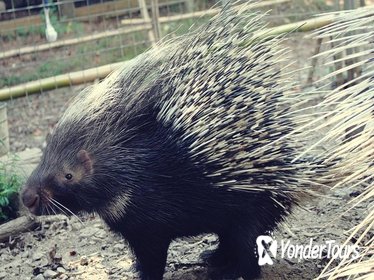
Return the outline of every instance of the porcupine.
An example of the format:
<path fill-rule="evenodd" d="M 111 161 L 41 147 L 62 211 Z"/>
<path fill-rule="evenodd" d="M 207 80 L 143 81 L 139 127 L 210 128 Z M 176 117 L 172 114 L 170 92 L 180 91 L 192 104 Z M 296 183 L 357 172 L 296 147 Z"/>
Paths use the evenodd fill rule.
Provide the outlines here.
<path fill-rule="evenodd" d="M 219 239 L 219 247 L 208 259 L 213 277 L 252 279 L 261 273 L 254 250 L 257 237 L 275 228 L 323 173 L 321 165 L 304 160 L 292 161 L 300 149 L 295 139 L 300 130 L 295 130 L 290 111 L 291 100 L 285 95 L 290 86 L 278 67 L 285 53 L 279 43 L 280 39 L 256 36 L 256 32 L 263 30 L 262 16 L 249 13 L 247 7 L 227 10 L 196 30 L 176 39 L 163 43 L 139 56 L 98 84 L 87 89 L 77 96 L 60 119 L 47 143 L 40 162 L 27 181 L 23 194 L 24 204 L 35 214 L 45 213 L 49 206 L 56 211 L 63 206 L 75 213 L 80 211 L 97 212 L 113 231 L 121 233 L 135 254 L 142 279 L 162 279 L 166 262 L 168 246 L 175 238 L 215 232 Z"/>

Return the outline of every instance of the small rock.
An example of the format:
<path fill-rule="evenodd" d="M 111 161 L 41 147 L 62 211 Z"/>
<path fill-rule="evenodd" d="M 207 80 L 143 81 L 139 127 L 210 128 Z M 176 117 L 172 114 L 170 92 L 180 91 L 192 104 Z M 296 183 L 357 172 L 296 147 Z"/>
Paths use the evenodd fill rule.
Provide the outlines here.
<path fill-rule="evenodd" d="M 43 275 L 44 274 L 39 274 L 33 279 L 36 280 L 44 280 L 45 279 Z"/>
<path fill-rule="evenodd" d="M 120 266 L 124 272 L 128 272 L 132 270 L 133 266 L 133 261 L 130 259 L 125 259 L 119 262 Z"/>
<path fill-rule="evenodd" d="M 69 252 L 69 255 L 72 256 L 76 256 L 77 254 L 78 253 L 74 250 L 73 250 Z"/>
<path fill-rule="evenodd" d="M 3 267 L 4 269 L 15 268 L 22 266 L 22 264 L 23 264 L 21 260 L 19 259 L 20 260 L 15 260 L 11 262 L 6 263 Z"/>
<path fill-rule="evenodd" d="M 48 270 L 50 269 L 46 270 L 43 274 L 44 277 L 47 278 L 52 278 L 52 279 L 57 277 L 59 274 L 56 272 L 52 270 Z"/>
<path fill-rule="evenodd" d="M 21 252 L 16 248 L 12 250 L 11 253 L 14 257 L 15 256 L 19 254 Z"/>
<path fill-rule="evenodd" d="M 87 256 L 82 256 L 80 260 L 80 264 L 83 266 L 88 265 L 88 260 Z"/>
<path fill-rule="evenodd" d="M 66 270 L 62 267 L 58 267 L 57 270 L 58 273 L 62 274 L 66 272 Z"/>
<path fill-rule="evenodd" d="M 38 252 L 34 253 L 32 258 L 34 262 L 35 261 L 42 259 L 44 255 L 42 253 Z"/>
<path fill-rule="evenodd" d="M 95 222 L 94 227 L 102 229 L 104 229 L 103 224 L 101 223 L 96 223 Z"/>
<path fill-rule="evenodd" d="M 23 251 L 25 252 L 21 253 L 21 257 L 24 258 L 28 258 L 30 254 L 29 255 L 29 251 Z"/>
<path fill-rule="evenodd" d="M 104 230 L 100 229 L 95 233 L 95 237 L 97 237 L 101 239 L 106 239 L 104 238 L 108 237 L 108 233 Z"/>
<path fill-rule="evenodd" d="M 80 232 L 80 237 L 82 238 L 86 238 L 91 236 L 98 232 L 98 229 L 94 228 L 86 227 L 88 228 L 83 228 Z"/>
<path fill-rule="evenodd" d="M 79 222 L 75 222 L 71 224 L 72 230 L 77 231 L 82 229 L 83 227 L 83 225 Z"/>
<path fill-rule="evenodd" d="M 125 245 L 120 243 L 118 243 L 112 247 L 116 250 L 122 251 L 125 247 Z"/>
<path fill-rule="evenodd" d="M 41 267 L 34 267 L 32 273 L 34 276 L 41 274 L 42 274 L 42 272 L 40 268 Z"/>
<path fill-rule="evenodd" d="M 5 279 L 5 278 L 7 275 L 7 273 L 5 272 L 0 272 L 0 279 Z"/>
<path fill-rule="evenodd" d="M 95 236 L 93 237 L 92 237 L 91 241 L 94 241 L 95 243 L 100 242 L 102 242 L 102 238 L 100 238 Z"/>
<path fill-rule="evenodd" d="M 42 267 L 47 266 L 49 263 L 47 259 L 45 258 L 44 258 L 40 260 L 39 265 Z"/>

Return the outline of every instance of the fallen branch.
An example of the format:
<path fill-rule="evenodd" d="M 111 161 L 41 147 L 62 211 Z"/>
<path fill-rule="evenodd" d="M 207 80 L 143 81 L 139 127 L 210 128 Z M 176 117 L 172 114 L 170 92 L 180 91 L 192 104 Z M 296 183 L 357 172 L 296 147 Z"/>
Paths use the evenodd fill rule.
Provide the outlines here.
<path fill-rule="evenodd" d="M 36 216 L 26 215 L 28 216 L 23 216 L 16 219 L 10 221 L 0 226 L 0 242 L 4 242 L 8 241 L 11 236 L 15 236 L 21 233 L 29 231 L 34 229 L 44 223 L 49 223 L 58 222 L 62 221 L 67 220 L 67 217 L 63 215 L 47 216 Z"/>

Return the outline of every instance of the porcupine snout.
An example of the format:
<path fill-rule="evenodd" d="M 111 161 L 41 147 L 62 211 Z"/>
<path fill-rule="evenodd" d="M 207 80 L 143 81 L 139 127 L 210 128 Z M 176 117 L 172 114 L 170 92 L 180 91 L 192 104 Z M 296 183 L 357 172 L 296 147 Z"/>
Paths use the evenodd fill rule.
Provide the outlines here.
<path fill-rule="evenodd" d="M 38 213 L 40 202 L 40 197 L 38 193 L 36 188 L 26 187 L 25 187 L 22 192 L 21 195 L 22 201 L 24 205 L 28 208 L 31 213 L 36 214 Z"/>

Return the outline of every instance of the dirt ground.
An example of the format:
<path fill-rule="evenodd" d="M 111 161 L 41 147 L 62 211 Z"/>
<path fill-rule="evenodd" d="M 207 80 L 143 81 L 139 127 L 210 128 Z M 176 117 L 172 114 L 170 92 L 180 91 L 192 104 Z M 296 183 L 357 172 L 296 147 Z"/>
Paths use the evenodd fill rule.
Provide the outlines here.
<path fill-rule="evenodd" d="M 81 216 L 81 221 L 75 218 L 49 224 L 15 237 L 11 243 L 0 244 L 0 278 L 9 280 L 48 279 L 138 279 L 132 267 L 133 259 L 128 247 L 121 237 L 108 230 L 98 216 Z M 321 245 L 330 240 L 334 240 L 340 245 L 348 236 L 347 231 L 366 215 L 369 207 L 364 203 L 350 212 L 345 213 L 351 199 L 360 193 L 361 189 L 357 188 L 353 190 L 339 190 L 331 192 L 313 200 L 307 201 L 288 218 L 287 222 L 276 231 L 273 238 L 279 242 L 283 240 L 291 240 L 292 244 L 309 244 L 311 238 L 315 244 Z M 8 106 L 8 113 L 11 148 L 14 152 L 21 151 L 27 148 L 42 148 L 45 136 L 54 125 L 69 99 L 84 87 L 64 88 L 11 101 Z M 199 237 L 176 240 L 170 247 L 165 275 L 165 279 L 208 279 L 206 267 L 199 257 L 203 251 L 214 249 L 217 245 L 217 238 L 213 235 L 204 235 Z M 312 279 L 318 276 L 328 261 L 324 252 L 322 259 L 299 260 L 295 259 L 276 259 L 274 264 L 264 266 L 261 279 Z M 315 46 L 300 43 L 299 38 L 296 37 L 286 43 L 293 47 L 292 55 L 297 57 L 294 67 L 299 68 L 311 62 L 300 58 L 309 56 Z M 295 80 L 306 81 L 306 74 L 296 74 Z M 316 73 L 316 79 L 324 73 Z"/>
<path fill-rule="evenodd" d="M 132 268 L 133 258 L 128 247 L 120 236 L 110 231 L 98 217 L 92 215 L 81 217 L 82 222 L 75 218 L 51 224 L 46 224 L 39 228 L 16 237 L 14 244 L 2 244 L 0 251 L 1 266 L 0 271 L 0 279 L 14 280 L 23 279 L 80 279 L 84 280 L 93 279 L 138 279 L 137 275 Z M 353 211 L 343 214 L 347 204 L 351 198 L 358 195 L 359 191 L 354 191 L 341 191 L 332 193 L 325 197 L 313 200 L 303 205 L 303 209 L 296 209 L 285 225 L 276 231 L 273 238 L 279 242 L 283 240 L 290 240 L 292 244 L 309 244 L 311 238 L 317 244 L 324 244 L 331 239 L 340 245 L 347 237 L 347 231 L 367 214 L 368 205 L 362 204 Z M 214 249 L 217 245 L 217 238 L 213 235 L 204 235 L 193 238 L 187 238 L 174 241 L 169 250 L 165 279 L 208 280 L 206 267 L 200 258 L 200 254 L 205 251 Z M 324 266 L 328 261 L 325 250 L 323 259 L 300 260 L 296 259 L 276 259 L 272 266 L 268 265 L 263 267 L 261 279 L 267 280 L 288 279 L 312 279 L 318 276 Z"/>

